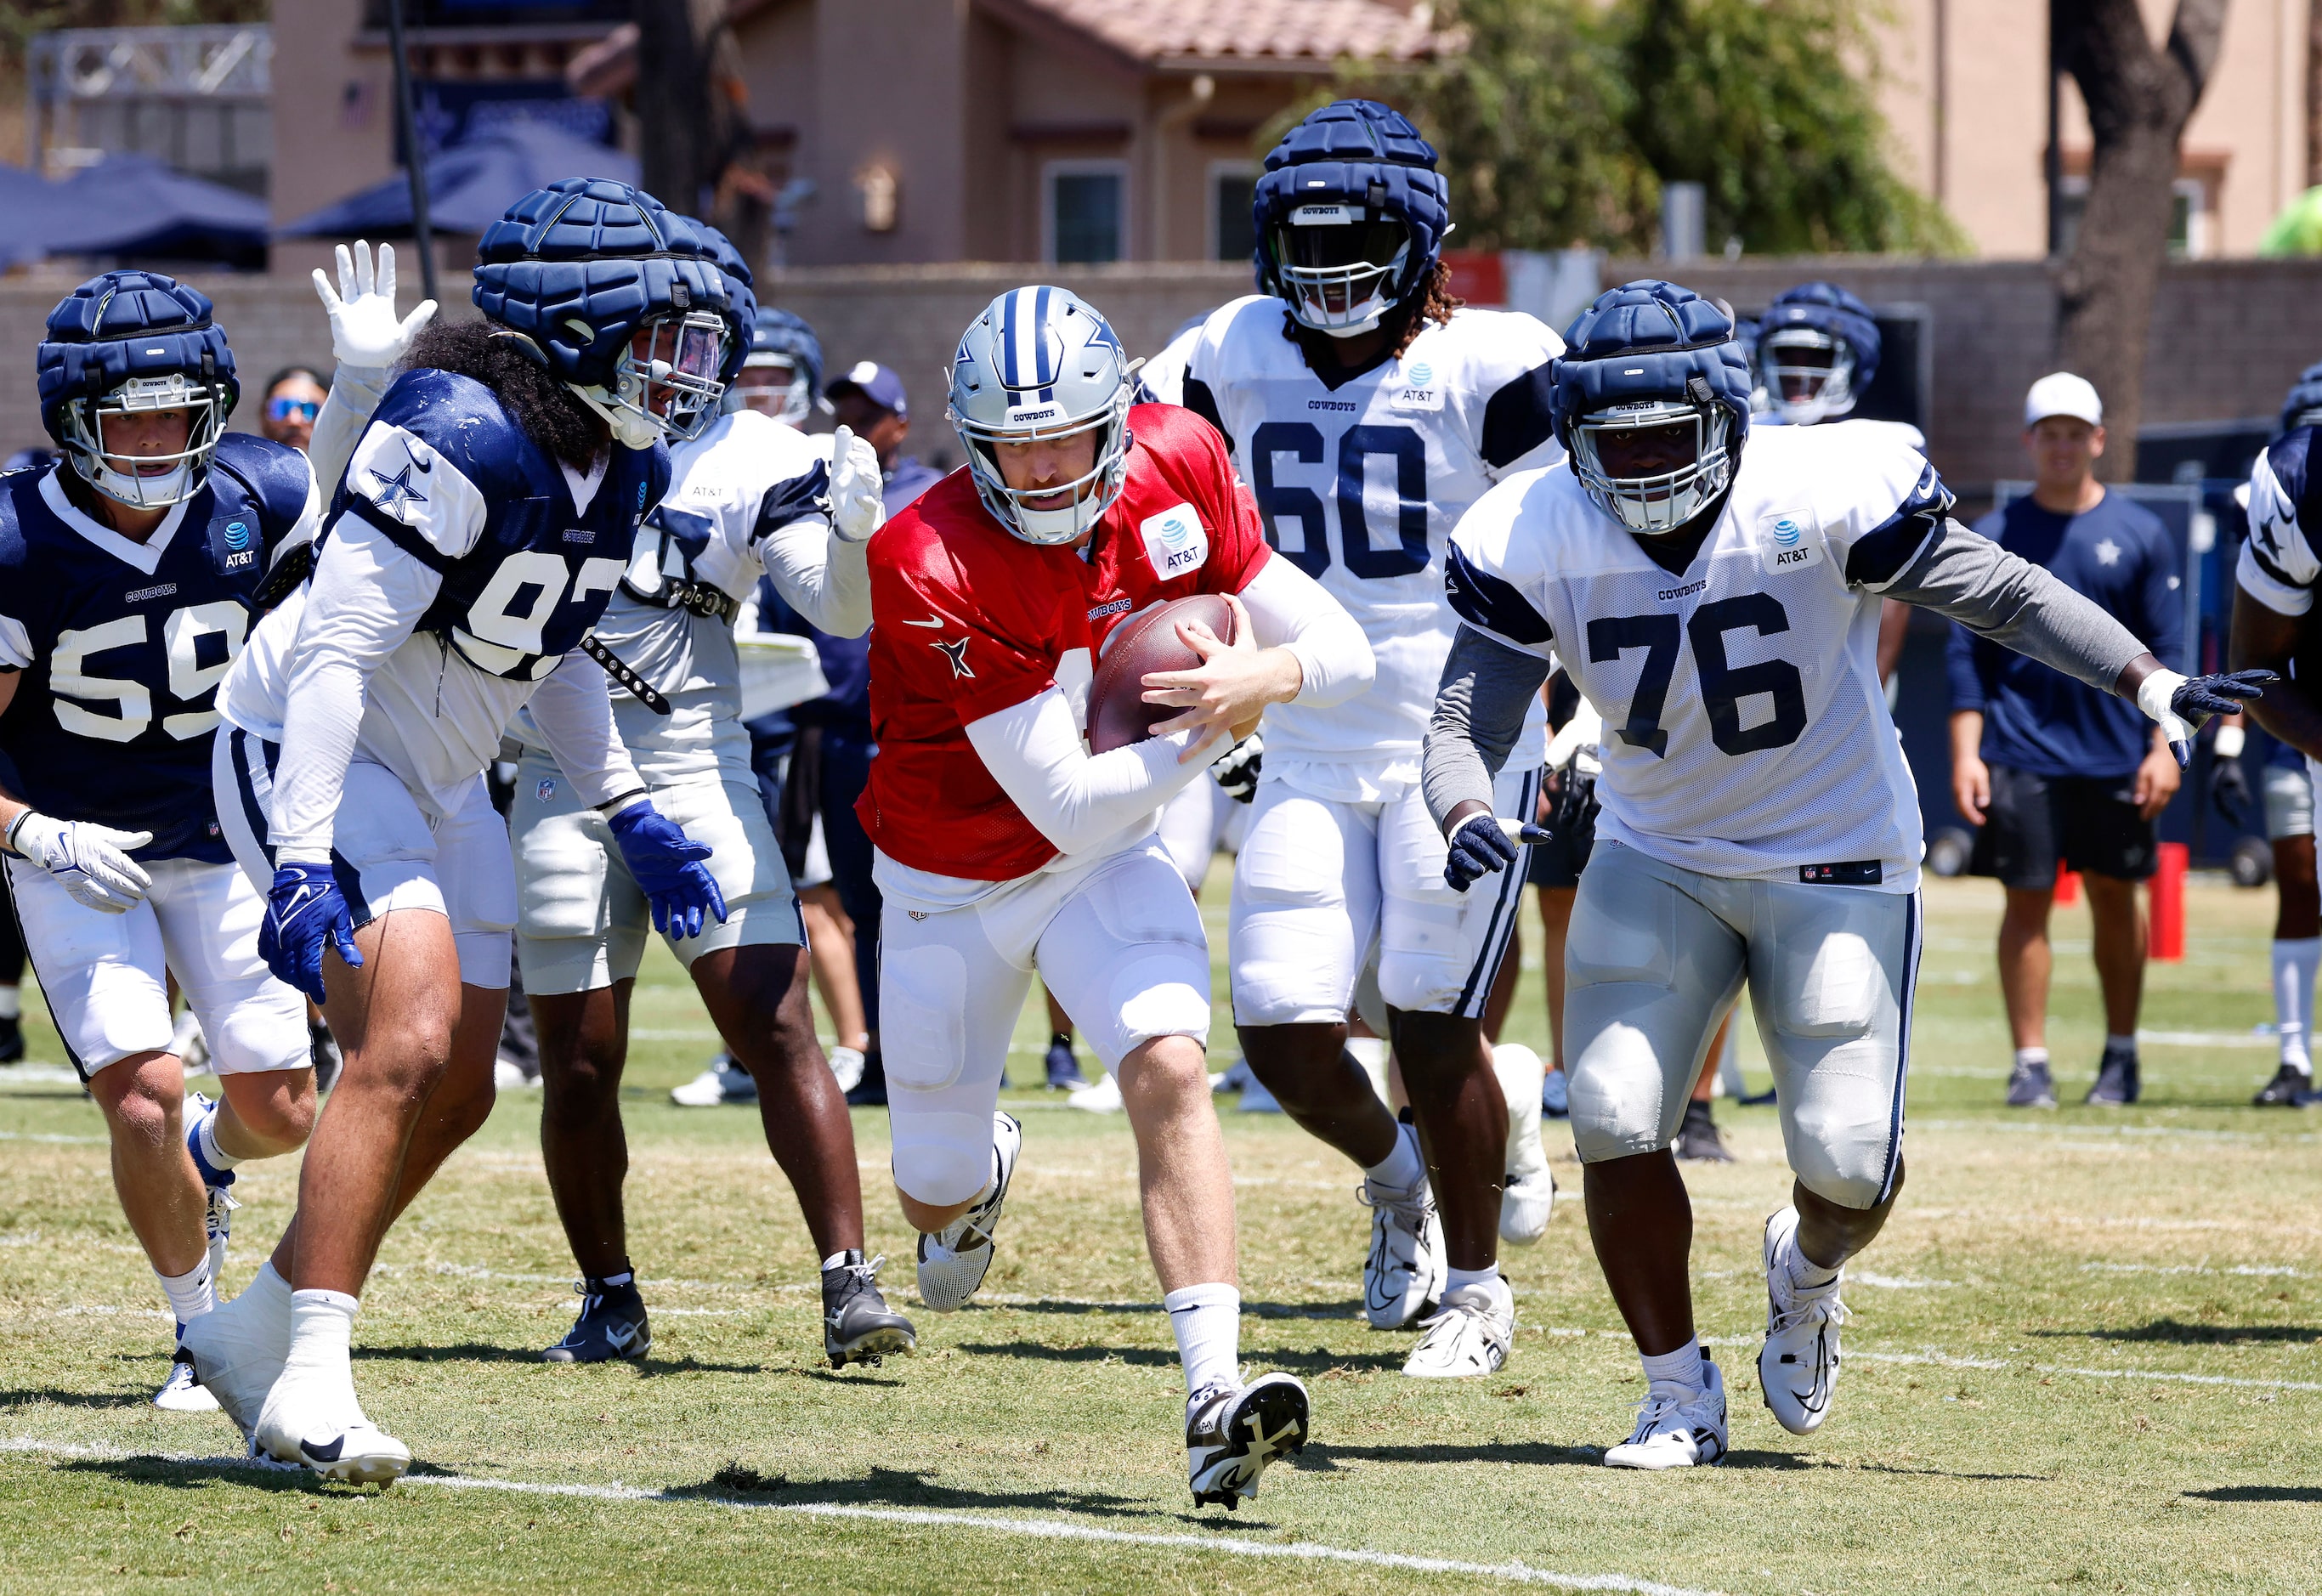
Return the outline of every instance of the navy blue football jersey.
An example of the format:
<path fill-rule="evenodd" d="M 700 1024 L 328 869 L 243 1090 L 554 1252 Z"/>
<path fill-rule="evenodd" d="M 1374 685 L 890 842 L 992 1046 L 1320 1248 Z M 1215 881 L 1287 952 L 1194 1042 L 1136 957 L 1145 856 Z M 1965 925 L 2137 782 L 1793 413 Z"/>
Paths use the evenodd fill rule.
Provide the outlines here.
<path fill-rule="evenodd" d="M 0 662 L 20 670 L 13 700 L 0 720 L 0 782 L 45 814 L 153 834 L 136 858 L 230 861 L 215 814 L 210 771 L 215 692 L 255 619 L 257 594 L 276 558 L 312 537 L 320 503 L 304 455 L 247 433 L 225 435 L 206 483 L 140 545 L 120 536 L 70 505 L 59 477 L 67 464 L 0 477 Z"/>
<path fill-rule="evenodd" d="M 639 521 L 658 503 L 670 479 L 669 454 L 659 442 L 645 451 L 614 444 L 602 477 L 584 504 L 576 503 L 577 477 L 525 434 L 489 389 L 468 377 L 432 369 L 407 371 L 388 391 L 359 443 L 334 497 L 324 537 L 343 515 L 357 515 L 443 578 L 440 594 L 420 623 L 480 669 L 503 678 L 535 679 L 554 669 L 596 622 L 628 564 Z"/>

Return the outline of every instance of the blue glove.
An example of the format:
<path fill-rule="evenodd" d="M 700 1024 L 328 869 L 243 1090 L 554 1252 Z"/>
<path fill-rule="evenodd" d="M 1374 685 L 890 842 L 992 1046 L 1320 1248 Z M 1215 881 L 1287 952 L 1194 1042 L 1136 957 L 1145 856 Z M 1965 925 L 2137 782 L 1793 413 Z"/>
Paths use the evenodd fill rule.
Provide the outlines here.
<path fill-rule="evenodd" d="M 2162 728 L 2180 769 L 2189 767 L 2194 733 L 2208 717 L 2238 712 L 2246 701 L 2262 698 L 2265 689 L 2280 681 L 2276 673 L 2261 669 L 2188 678 L 2163 668 L 2151 671 L 2138 686 L 2135 698 L 2140 709 Z"/>
<path fill-rule="evenodd" d="M 1510 839 L 1497 817 L 1480 813 L 1461 823 L 1449 836 L 1445 879 L 1453 890 L 1464 892 L 1482 876 L 1502 871 L 1518 860 L 1517 842 Z M 1529 822 L 1521 826 L 1517 839 L 1527 845 L 1551 841 L 1552 833 Z"/>
<path fill-rule="evenodd" d="M 359 968 L 364 962 L 353 941 L 353 927 L 349 908 L 328 864 L 283 863 L 277 870 L 259 936 L 259 953 L 277 977 L 303 992 L 319 1005 L 326 1001 L 322 965 L 325 947 L 334 948 L 347 965 Z"/>
<path fill-rule="evenodd" d="M 689 839 L 681 827 L 659 814 L 649 801 L 635 804 L 611 817 L 608 823 L 632 876 L 649 898 L 654 930 L 679 937 L 699 936 L 708 915 L 722 924 L 727 917 L 727 905 L 714 879 L 699 862 L 712 855 L 710 847 Z"/>

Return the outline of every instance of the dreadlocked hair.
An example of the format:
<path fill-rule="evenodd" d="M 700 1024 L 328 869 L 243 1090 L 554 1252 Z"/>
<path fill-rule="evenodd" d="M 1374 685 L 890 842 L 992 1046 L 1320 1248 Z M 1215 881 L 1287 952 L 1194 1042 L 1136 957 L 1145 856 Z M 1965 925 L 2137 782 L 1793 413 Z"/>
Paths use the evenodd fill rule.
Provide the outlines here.
<path fill-rule="evenodd" d="M 1380 325 L 1388 332 L 1391 358 L 1401 358 L 1429 324 L 1448 324 L 1454 313 L 1466 303 L 1450 292 L 1451 268 L 1439 258 L 1419 288 L 1384 315 Z M 1306 355 L 1310 368 L 1324 369 L 1323 356 L 1339 342 L 1327 333 L 1303 325 L 1284 310 L 1284 331 Z"/>
<path fill-rule="evenodd" d="M 609 443 L 609 428 L 552 374 L 522 336 L 499 323 L 488 319 L 449 324 L 438 321 L 416 335 L 403 369 L 435 369 L 467 377 L 489 389 L 526 435 L 548 454 L 580 471 L 587 471 Z"/>

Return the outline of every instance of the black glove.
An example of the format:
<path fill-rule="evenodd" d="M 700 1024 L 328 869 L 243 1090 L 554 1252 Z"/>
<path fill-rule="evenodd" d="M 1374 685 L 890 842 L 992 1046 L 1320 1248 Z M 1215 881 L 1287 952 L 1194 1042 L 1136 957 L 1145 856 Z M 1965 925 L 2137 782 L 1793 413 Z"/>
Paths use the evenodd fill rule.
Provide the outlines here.
<path fill-rule="evenodd" d="M 2171 708 L 2175 714 L 2197 725 L 2209 716 L 2236 714 L 2247 701 L 2263 698 L 2265 689 L 2279 683 L 2280 677 L 2270 670 L 2255 670 L 2190 677 L 2179 686 L 2171 697 Z"/>
<path fill-rule="evenodd" d="M 2209 781 L 2209 799 L 2216 811 L 2230 824 L 2239 827 L 2242 824 L 2242 810 L 2252 799 L 2250 786 L 2239 757 L 2213 756 Z"/>
<path fill-rule="evenodd" d="M 1551 794 L 1552 807 L 1547 824 L 1551 834 L 1568 837 L 1582 834 L 1593 825 L 1600 807 L 1596 794 L 1596 776 L 1581 771 L 1577 760 L 1555 775 Z"/>
<path fill-rule="evenodd" d="M 1227 753 L 1211 766 L 1211 774 L 1226 795 L 1245 806 L 1252 802 L 1259 780 L 1264 749 L 1261 733 L 1255 732 L 1237 743 Z"/>
<path fill-rule="evenodd" d="M 1449 835 L 1445 880 L 1453 889 L 1462 892 L 1485 874 L 1497 872 L 1515 862 L 1519 856 L 1517 842 L 1528 844 L 1551 840 L 1552 833 L 1529 822 L 1521 826 L 1517 840 L 1510 840 L 1500 820 L 1488 814 L 1477 814 L 1460 823 Z"/>

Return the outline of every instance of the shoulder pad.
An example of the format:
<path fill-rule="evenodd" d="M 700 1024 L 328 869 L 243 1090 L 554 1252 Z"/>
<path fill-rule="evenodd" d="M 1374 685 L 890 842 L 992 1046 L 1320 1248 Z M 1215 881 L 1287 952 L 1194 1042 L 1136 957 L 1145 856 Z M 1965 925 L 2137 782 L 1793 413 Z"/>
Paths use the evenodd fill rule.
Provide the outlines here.
<path fill-rule="evenodd" d="M 306 456 L 295 450 L 251 433 L 228 433 L 220 439 L 215 463 L 243 486 L 270 524 L 270 532 L 287 531 L 305 512 L 313 479 L 312 468 Z"/>

